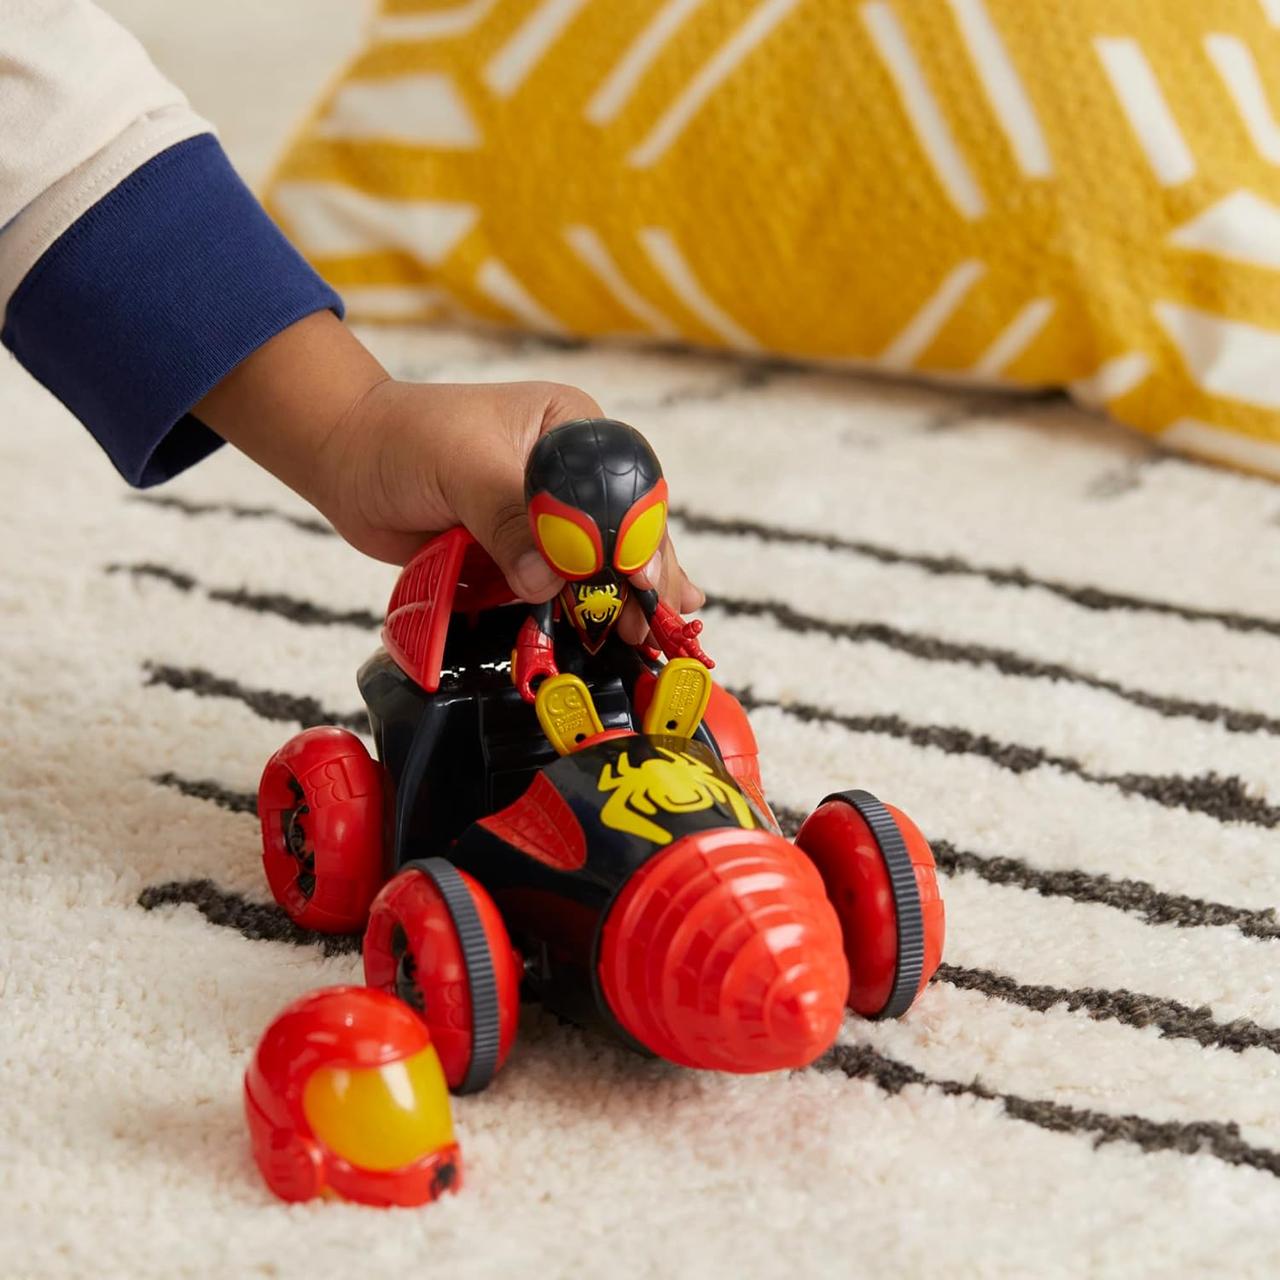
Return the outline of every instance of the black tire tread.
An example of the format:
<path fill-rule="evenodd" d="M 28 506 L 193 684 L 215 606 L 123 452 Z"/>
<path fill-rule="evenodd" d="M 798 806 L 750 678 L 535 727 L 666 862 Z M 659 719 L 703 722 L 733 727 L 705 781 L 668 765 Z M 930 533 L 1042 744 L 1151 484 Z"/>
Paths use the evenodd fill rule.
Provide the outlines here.
<path fill-rule="evenodd" d="M 427 876 L 439 891 L 454 924 L 467 973 L 472 1015 L 472 1038 L 470 1059 L 465 1077 L 453 1092 L 460 1095 L 482 1091 L 492 1080 L 497 1070 L 500 1042 L 500 1010 L 495 969 L 489 943 L 476 905 L 460 873 L 443 857 L 409 860 L 401 865 L 400 872 L 415 870 Z"/>
<path fill-rule="evenodd" d="M 895 978 L 888 1000 L 874 1018 L 895 1018 L 904 1015 L 915 999 L 923 973 L 925 936 L 921 899 L 913 865 L 902 834 L 885 805 L 871 793 L 863 790 L 850 790 L 830 794 L 821 802 L 840 801 L 855 809 L 871 829 L 885 863 L 895 906 L 897 926 L 897 950 Z"/>

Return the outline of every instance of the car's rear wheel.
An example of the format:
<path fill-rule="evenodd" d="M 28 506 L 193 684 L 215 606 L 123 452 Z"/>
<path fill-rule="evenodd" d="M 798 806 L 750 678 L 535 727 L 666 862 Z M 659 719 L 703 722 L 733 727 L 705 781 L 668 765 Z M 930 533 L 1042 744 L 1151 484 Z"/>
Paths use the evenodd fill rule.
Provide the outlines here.
<path fill-rule="evenodd" d="M 439 857 L 405 863 L 374 900 L 364 941 L 365 982 L 396 995 L 415 1008 L 428 1025 L 450 1088 L 457 1093 L 475 1092 L 485 1087 L 504 1063 L 514 1042 L 518 1021 L 521 963 L 511 944 L 505 924 L 487 891 L 471 876 Z"/>
<path fill-rule="evenodd" d="M 293 921 L 305 928 L 331 933 L 356 932 L 364 926 L 371 903 L 383 880 L 384 774 L 357 736 L 343 729 L 319 726 L 296 735 L 271 757 L 264 770 L 258 790 L 264 869 L 273 895 Z"/>
<path fill-rule="evenodd" d="M 815 863 L 840 920 L 850 975 L 849 1007 L 868 1018 L 897 1017 L 905 1013 L 928 983 L 940 963 L 945 935 L 945 916 L 932 851 L 918 828 L 905 814 L 864 791 L 848 791 L 828 796 L 802 826 L 794 841 Z"/>

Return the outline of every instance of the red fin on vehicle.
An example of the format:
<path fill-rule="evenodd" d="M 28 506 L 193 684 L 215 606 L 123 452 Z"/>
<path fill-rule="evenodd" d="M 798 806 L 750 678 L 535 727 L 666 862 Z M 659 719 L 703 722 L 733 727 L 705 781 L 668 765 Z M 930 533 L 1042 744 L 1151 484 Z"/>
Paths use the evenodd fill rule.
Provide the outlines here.
<path fill-rule="evenodd" d="M 568 803 L 545 774 L 539 772 L 523 796 L 499 813 L 480 819 L 478 824 L 509 844 L 537 860 L 562 871 L 575 871 L 585 865 L 587 853 L 584 832 Z"/>
<path fill-rule="evenodd" d="M 435 692 L 439 686 L 442 658 L 452 612 L 478 613 L 510 602 L 515 598 L 498 566 L 464 528 L 458 526 L 443 533 L 424 546 L 402 570 L 388 604 L 381 641 L 397 665 L 427 692 Z"/>
<path fill-rule="evenodd" d="M 718 746 L 726 769 L 742 789 L 777 829 L 776 819 L 764 795 L 755 736 L 744 710 L 736 698 L 717 683 L 713 684 L 709 702 L 704 718 Z"/>

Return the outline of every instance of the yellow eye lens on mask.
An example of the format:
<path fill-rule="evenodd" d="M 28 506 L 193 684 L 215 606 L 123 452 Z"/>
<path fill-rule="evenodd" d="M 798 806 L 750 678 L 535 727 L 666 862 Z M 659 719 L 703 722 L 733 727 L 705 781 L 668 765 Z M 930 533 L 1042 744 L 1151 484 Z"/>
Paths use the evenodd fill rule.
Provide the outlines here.
<path fill-rule="evenodd" d="M 585 531 L 572 521 L 560 516 L 545 513 L 537 517 L 536 530 L 541 549 L 553 568 L 566 576 L 581 577 L 594 573 L 598 567 L 595 547 L 592 540 Z"/>
<path fill-rule="evenodd" d="M 657 550 L 665 531 L 666 502 L 657 502 L 633 521 L 623 537 L 617 549 L 615 558 L 617 567 L 623 573 L 632 573 L 643 567 Z"/>
<path fill-rule="evenodd" d="M 322 1066 L 311 1075 L 303 1091 L 303 1110 L 315 1136 L 339 1156 L 358 1167 L 377 1172 L 400 1168 L 453 1142 L 453 1133 L 447 1087 L 436 1051 L 431 1045 L 408 1058 L 379 1068 L 355 1069 Z"/>

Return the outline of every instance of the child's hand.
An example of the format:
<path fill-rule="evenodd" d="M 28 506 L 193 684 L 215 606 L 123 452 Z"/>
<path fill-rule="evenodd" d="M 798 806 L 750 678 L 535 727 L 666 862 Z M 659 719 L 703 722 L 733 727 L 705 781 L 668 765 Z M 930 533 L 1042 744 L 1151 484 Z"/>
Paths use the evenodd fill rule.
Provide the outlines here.
<path fill-rule="evenodd" d="M 602 416 L 598 404 L 578 388 L 543 382 L 496 384 L 415 384 L 393 381 L 341 322 L 328 312 L 308 316 L 262 346 L 195 407 L 196 416 L 255 459 L 318 508 L 354 547 L 379 559 L 403 564 L 433 535 L 461 522 L 489 552 L 519 596 L 534 603 L 552 597 L 561 583 L 533 545 L 524 501 L 523 476 L 526 457 L 540 433 L 570 419 Z M 685 577 L 668 538 L 642 574 L 673 608 L 684 613 L 699 607 L 704 597 Z M 638 608 L 619 622 L 625 639 L 638 643 L 648 630 Z"/>

